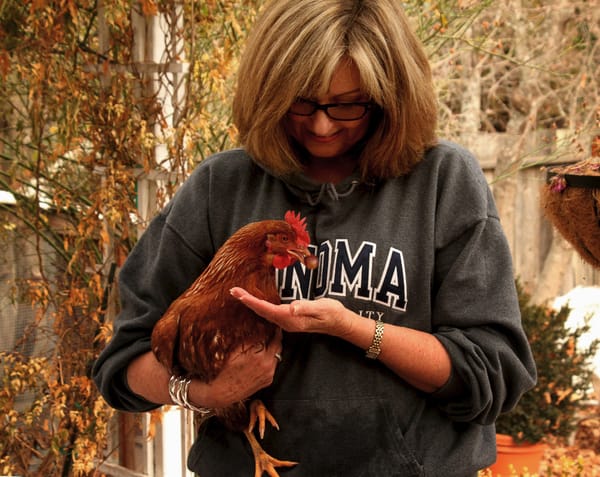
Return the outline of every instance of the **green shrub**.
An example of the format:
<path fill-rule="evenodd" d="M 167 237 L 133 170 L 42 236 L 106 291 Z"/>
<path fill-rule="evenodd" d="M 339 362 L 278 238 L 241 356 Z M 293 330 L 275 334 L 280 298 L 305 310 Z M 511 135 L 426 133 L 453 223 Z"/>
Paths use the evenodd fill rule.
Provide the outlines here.
<path fill-rule="evenodd" d="M 523 327 L 529 339 L 538 371 L 538 380 L 535 387 L 523 395 L 516 407 L 511 411 L 500 416 L 496 423 L 496 432 L 510 435 L 517 441 L 538 442 L 548 435 L 564 440 L 574 431 L 576 424 L 576 415 L 584 400 L 588 399 L 591 388 L 591 377 L 593 372 L 590 362 L 599 345 L 598 340 L 594 340 L 587 349 L 582 349 L 578 344 L 580 339 L 589 329 L 589 325 L 574 329 L 568 329 L 565 325 L 571 311 L 568 305 L 557 311 L 549 307 L 530 303 L 531 298 L 517 282 Z"/>

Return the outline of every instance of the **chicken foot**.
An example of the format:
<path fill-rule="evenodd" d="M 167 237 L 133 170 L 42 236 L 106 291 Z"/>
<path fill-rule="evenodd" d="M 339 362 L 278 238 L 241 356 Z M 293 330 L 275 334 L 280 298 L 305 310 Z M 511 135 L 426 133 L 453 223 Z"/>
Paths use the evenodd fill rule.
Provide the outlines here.
<path fill-rule="evenodd" d="M 258 421 L 258 428 L 261 439 L 264 437 L 266 422 L 267 420 L 275 429 L 279 430 L 279 426 L 276 420 L 268 410 L 261 400 L 257 399 L 250 402 L 249 421 L 249 425 L 248 429 L 251 433 Z"/>
<path fill-rule="evenodd" d="M 255 464 L 255 477 L 261 477 L 265 471 L 271 477 L 280 477 L 278 473 L 275 469 L 277 467 L 290 467 L 295 466 L 298 462 L 288 461 L 283 461 L 275 458 L 268 454 L 262 447 L 254 435 L 253 430 L 258 421 L 258 428 L 261 439 L 264 437 L 265 426 L 267 420 L 275 429 L 279 430 L 279 425 L 275 419 L 260 400 L 253 400 L 250 405 L 250 420 L 248 428 L 244 433 L 251 447 L 254 456 Z"/>

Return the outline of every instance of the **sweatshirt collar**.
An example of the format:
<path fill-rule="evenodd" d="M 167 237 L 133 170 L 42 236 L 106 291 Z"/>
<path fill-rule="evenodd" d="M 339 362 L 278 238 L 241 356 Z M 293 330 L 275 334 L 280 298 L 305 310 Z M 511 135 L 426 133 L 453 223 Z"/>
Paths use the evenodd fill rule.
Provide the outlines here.
<path fill-rule="evenodd" d="M 313 180 L 304 174 L 300 173 L 289 174 L 284 176 L 277 176 L 293 194 L 299 198 L 302 202 L 307 203 L 311 206 L 315 206 L 321 203 L 330 201 L 335 202 L 339 201 L 348 197 L 363 183 L 357 170 L 354 173 L 337 184 L 331 183 L 320 183 Z M 260 164 L 260 166 L 270 174 L 275 175 L 270 171 Z"/>
<path fill-rule="evenodd" d="M 300 198 L 302 201 L 314 206 L 320 203 L 330 201 L 336 202 L 350 196 L 355 190 L 361 182 L 359 174 L 356 170 L 353 174 L 336 184 L 332 183 L 319 183 L 301 173 L 297 173 L 285 176 L 282 179 L 290 191 Z"/>

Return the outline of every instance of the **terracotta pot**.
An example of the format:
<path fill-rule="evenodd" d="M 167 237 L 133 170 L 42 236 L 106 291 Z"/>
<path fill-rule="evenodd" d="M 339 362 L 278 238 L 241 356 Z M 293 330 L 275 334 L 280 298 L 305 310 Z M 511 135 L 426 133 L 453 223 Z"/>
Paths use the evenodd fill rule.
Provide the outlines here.
<path fill-rule="evenodd" d="M 496 434 L 497 448 L 497 461 L 490 468 L 493 477 L 500 477 L 519 476 L 527 473 L 534 474 L 539 473 L 543 456 L 547 446 L 541 443 L 532 444 L 526 443 L 515 443 L 511 436 L 500 434 Z"/>

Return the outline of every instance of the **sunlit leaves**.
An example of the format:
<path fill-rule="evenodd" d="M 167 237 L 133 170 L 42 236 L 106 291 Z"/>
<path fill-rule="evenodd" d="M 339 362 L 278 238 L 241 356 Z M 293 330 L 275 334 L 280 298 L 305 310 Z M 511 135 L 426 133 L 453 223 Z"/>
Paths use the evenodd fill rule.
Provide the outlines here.
<path fill-rule="evenodd" d="M 11 191 L 17 202 L 4 211 L 12 215 L 12 237 L 24 237 L 37 250 L 36 277 L 14 283 L 19 292 L 16 298 L 35 310 L 34 320 L 23 339 L 52 343 L 44 357 L 29 357 L 15 352 L 1 355 L 2 375 L 5 381 L 0 397 L 3 414 L 9 417 L 0 431 L 0 462 L 3 474 L 30 475 L 29 467 L 34 461 L 43 463 L 38 472 L 54 475 L 83 475 L 95 469 L 106 442 L 107 422 L 112 414 L 89 379 L 89 366 L 108 336 L 102 300 L 108 285 L 104 262 L 115 258 L 105 252 L 112 247 L 128 250 L 133 236 L 132 213 L 135 209 L 135 182 L 131 171 L 139 165 L 150 167 L 152 142 L 147 127 L 139 127 L 157 115 L 153 98 L 140 95 L 140 78 L 131 71 L 112 71 L 111 61 L 130 62 L 131 52 L 130 2 L 110 2 L 112 6 L 99 13 L 94 2 L 55 1 L 15 2 L 8 0 L 0 8 L 0 110 L 0 189 Z M 102 36 L 97 28 L 99 15 L 106 19 L 108 35 Z M 109 65 L 108 72 L 96 65 Z"/>
<path fill-rule="evenodd" d="M 89 379 L 82 376 L 74 377 L 67 383 L 61 375 L 61 370 L 51 366 L 51 360 L 47 358 L 30 358 L 14 353 L 0 353 L 0 363 L 5 371 L 1 376 L 0 399 L 0 412 L 3 418 L 0 434 L 0 470 L 8 475 L 39 456 L 45 446 L 55 455 L 64 457 L 70 450 L 74 430 L 77 436 L 74 447 L 81 455 L 94 456 L 98 451 L 97 446 L 92 437 L 94 431 L 101 435 L 106 432 L 105 426 L 110 413 L 95 395 L 93 385 Z M 76 459 L 77 465 L 84 473 L 93 469 L 93 459 Z M 49 475 L 60 473 L 57 464 L 48 467 Z M 35 437 L 36 441 L 28 443 L 32 432 L 32 425 L 36 430 Z M 67 420 L 70 422 L 70 428 L 60 425 Z M 77 396 L 74 403 L 68 397 L 72 395 Z M 83 475 L 76 471 L 74 475 Z"/>

